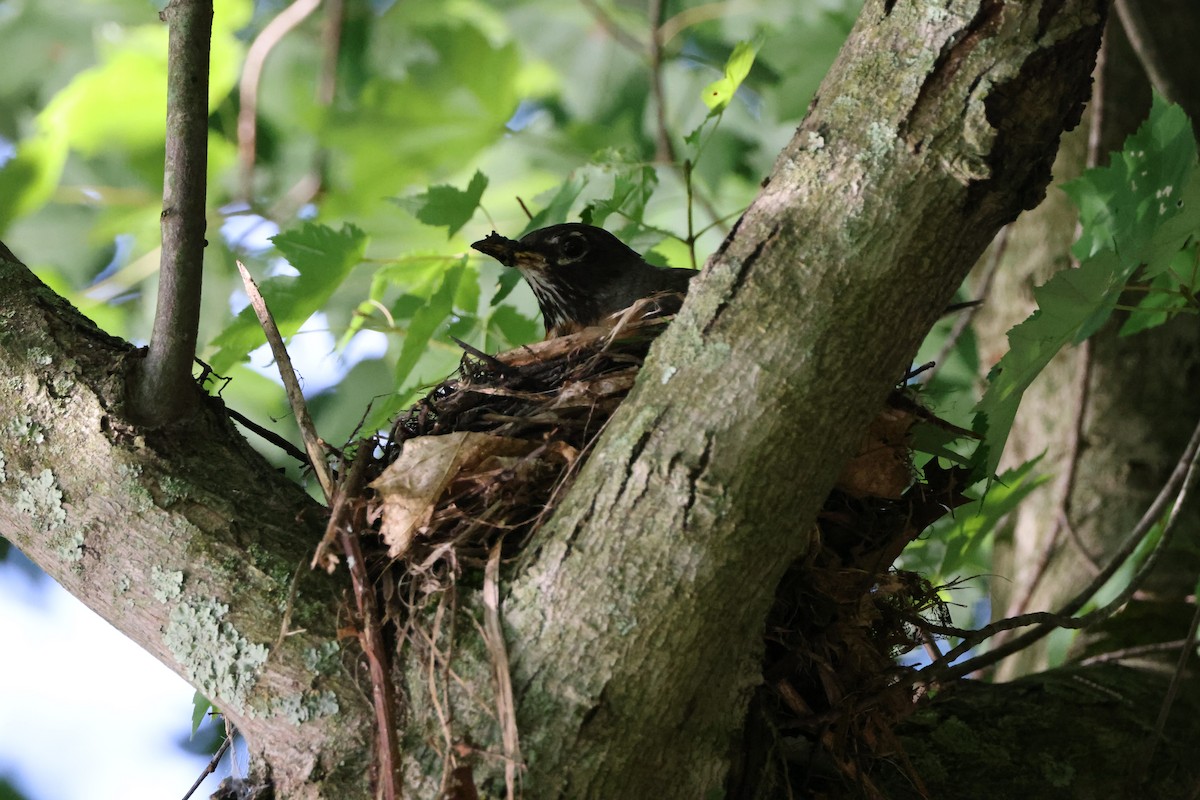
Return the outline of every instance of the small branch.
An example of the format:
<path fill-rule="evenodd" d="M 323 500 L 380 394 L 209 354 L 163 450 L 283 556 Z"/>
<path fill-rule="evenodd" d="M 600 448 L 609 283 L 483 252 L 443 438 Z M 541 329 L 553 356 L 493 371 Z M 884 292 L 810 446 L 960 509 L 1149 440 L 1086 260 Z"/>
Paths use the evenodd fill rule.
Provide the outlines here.
<path fill-rule="evenodd" d="M 1079 629 L 1098 623 L 1109 617 L 1125 604 L 1155 566 L 1171 540 L 1181 507 L 1195 482 L 1200 455 L 1200 424 L 1198 424 L 1183 454 L 1165 485 L 1106 568 L 1086 587 L 1056 613 L 1038 612 L 998 621 L 970 633 L 940 661 L 920 671 L 924 683 L 958 678 L 995 663 L 1039 640 L 1058 628 Z M 1078 618 L 1071 616 L 1088 603 L 1135 551 L 1167 510 L 1168 503 L 1172 506 L 1158 544 L 1118 596 L 1106 606 Z M 976 645 L 1002 631 L 1035 624 L 1039 626 L 981 655 L 956 665 L 954 661 Z"/>
<path fill-rule="evenodd" d="M 239 161 L 241 166 L 242 194 L 248 202 L 253 194 L 253 173 L 255 164 L 257 103 L 259 83 L 266 58 L 283 37 L 301 23 L 319 7 L 321 0 L 296 0 L 269 22 L 255 39 L 247 52 L 239 88 L 239 109 L 237 129 Z"/>
<path fill-rule="evenodd" d="M 1088 666 L 1114 662 L 1141 656 L 1174 651 L 1186 646 L 1188 642 L 1187 638 L 1169 641 L 1133 646 L 1098 654 L 1080 661 L 1079 666 Z"/>
<path fill-rule="evenodd" d="M 195 792 L 207 777 L 214 773 L 221 759 L 230 747 L 233 740 L 233 736 L 227 736 L 199 776 L 181 800 L 189 800 Z"/>
<path fill-rule="evenodd" d="M 656 127 L 656 149 L 654 160 L 659 163 L 675 164 L 676 158 L 666 121 L 666 105 L 662 77 L 662 51 L 661 28 L 663 21 L 665 3 L 661 0 L 650 0 L 648 14 L 650 24 L 649 63 L 651 86 L 651 96 L 653 104 Z"/>
<path fill-rule="evenodd" d="M 1191 119 L 1193 129 L 1200 137 L 1200 88 L 1195 79 L 1200 60 L 1194 44 L 1200 34 L 1200 14 L 1193 0 L 1116 0 L 1114 6 L 1131 45 L 1155 88 L 1167 98 L 1183 107 Z"/>
<path fill-rule="evenodd" d="M 185 416 L 197 400 L 191 372 L 198 332 L 205 234 L 209 65 L 213 9 L 211 0 L 173 0 L 159 15 L 169 26 L 167 127 L 162 219 L 162 245 L 156 310 L 149 350 L 133 376 L 130 395 L 132 417 L 151 425 L 162 425 Z"/>
<path fill-rule="evenodd" d="M 516 767 L 521 761 L 516 714 L 516 708 L 508 657 L 500 616 L 499 579 L 502 539 L 493 546 L 485 567 L 483 590 L 485 641 L 495 672 L 497 716 L 500 722 L 505 759 L 505 776 L 507 800 L 513 800 L 518 796 L 515 785 Z"/>
<path fill-rule="evenodd" d="M 275 359 L 294 415 L 300 430 L 314 472 L 321 486 L 327 502 L 331 502 L 334 494 L 334 485 L 326 460 L 322 444 L 317 434 L 304 397 L 281 335 L 256 284 L 243 264 L 239 261 L 236 263 L 252 306 L 257 315 Z"/>
<path fill-rule="evenodd" d="M 311 465 L 311 461 L 305 453 L 285 438 L 257 423 L 234 409 L 226 407 L 226 412 L 231 418 L 252 432 L 281 449 L 304 465 Z"/>
<path fill-rule="evenodd" d="M 1078 384 L 1073 398 L 1072 423 L 1067 446 L 1066 468 L 1058 481 L 1056 508 L 1053 513 L 1054 524 L 1047 534 L 1040 550 L 1035 568 L 1029 579 L 1023 582 L 1022 589 L 1009 605 L 1005 616 L 1016 616 L 1025 613 L 1033 597 L 1046 575 L 1065 533 L 1070 534 L 1085 562 L 1089 564 L 1092 575 L 1098 575 L 1102 571 L 1092 555 L 1084 547 L 1070 522 L 1071 501 L 1082 451 L 1083 436 L 1093 364 L 1091 340 L 1087 340 L 1079 347 L 1078 356 L 1083 362 L 1082 368 L 1076 371 Z"/>
<path fill-rule="evenodd" d="M 337 84 L 337 67 L 340 49 L 342 31 L 345 17 L 345 0 L 329 0 L 326 11 L 324 29 L 322 33 L 322 60 L 316 95 L 317 104 L 327 108 L 333 103 Z"/>
<path fill-rule="evenodd" d="M 1154 755 L 1158 743 L 1162 738 L 1170 711 L 1185 675 L 1188 660 L 1197 642 L 1197 636 L 1200 631 L 1200 604 L 1198 604 L 1193 615 L 1186 638 L 1182 645 L 1178 661 L 1157 719 L 1153 736 L 1147 748 L 1147 753 L 1143 762 L 1143 776 L 1148 768 Z"/>

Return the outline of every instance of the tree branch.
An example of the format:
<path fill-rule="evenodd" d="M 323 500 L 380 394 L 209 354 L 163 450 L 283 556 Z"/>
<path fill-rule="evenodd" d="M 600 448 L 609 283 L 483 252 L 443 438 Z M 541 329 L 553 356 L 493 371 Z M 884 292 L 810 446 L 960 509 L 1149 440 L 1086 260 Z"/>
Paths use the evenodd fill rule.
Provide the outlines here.
<path fill-rule="evenodd" d="M 138 421 L 157 426 L 180 419 L 193 409 L 198 394 L 191 378 L 199 324 L 206 216 L 209 55 L 213 12 L 211 0 L 172 0 L 160 15 L 169 25 L 167 134 L 162 218 L 162 243 L 158 295 L 151 340 L 145 360 L 132 375 L 131 412 Z"/>
<path fill-rule="evenodd" d="M 281 796 L 308 798 L 318 796 L 365 797 L 369 794 L 371 713 L 357 665 L 360 654 L 337 645 L 337 619 L 343 607 L 341 579 L 303 568 L 323 526 L 324 510 L 253 451 L 223 415 L 219 399 L 207 398 L 193 415 L 166 429 L 138 430 L 125 418 L 120 364 L 135 354 L 129 345 L 103 333 L 17 263 L 0 262 L 0 281 L 5 287 L 5 334 L 0 339 L 0 382 L 15 389 L 0 394 L 0 416 L 12 421 L 4 440 L 0 482 L 0 529 L 9 540 L 80 600 L 211 698 L 245 735 L 253 751 L 273 768 Z"/>

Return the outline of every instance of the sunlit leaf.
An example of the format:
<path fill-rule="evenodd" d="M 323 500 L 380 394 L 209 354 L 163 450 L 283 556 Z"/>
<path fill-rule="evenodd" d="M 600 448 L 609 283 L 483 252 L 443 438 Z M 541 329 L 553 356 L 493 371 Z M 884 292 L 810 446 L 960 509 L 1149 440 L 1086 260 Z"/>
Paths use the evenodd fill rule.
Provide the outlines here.
<path fill-rule="evenodd" d="M 702 93 L 702 100 L 710 110 L 710 115 L 718 114 L 728 106 L 740 86 L 748 75 L 756 56 L 758 45 L 744 41 L 737 44 L 726 63 L 723 77 L 707 86 Z"/>
<path fill-rule="evenodd" d="M 325 303 L 353 267 L 360 263 L 367 243 L 367 235 L 355 226 L 347 224 L 337 231 L 323 225 L 306 223 L 302 227 L 276 235 L 272 240 L 280 252 L 300 274 L 296 276 L 275 276 L 260 282 L 259 287 L 282 335 L 288 337 L 295 333 L 306 320 Z M 208 360 L 215 371 L 222 372 L 245 358 L 249 352 L 264 343 L 265 339 L 253 309 L 246 307 L 210 344 L 218 350 Z"/>
<path fill-rule="evenodd" d="M 394 372 L 397 390 L 404 386 L 434 333 L 445 322 L 452 312 L 455 297 L 462 279 L 467 270 L 467 262 L 464 258 L 445 272 L 441 284 L 431 297 L 412 314 L 404 339 Z"/>
<path fill-rule="evenodd" d="M 206 717 L 210 711 L 217 713 L 217 709 L 212 704 L 209 700 L 198 691 L 196 691 L 192 699 L 191 729 L 189 738 L 193 738 Z"/>
<path fill-rule="evenodd" d="M 1024 391 L 1062 347 L 1085 340 L 1108 320 L 1127 284 L 1142 266 L 1151 277 L 1165 270 L 1183 246 L 1200 231 L 1200 172 L 1195 170 L 1196 150 L 1187 118 L 1180 109 L 1157 99 L 1149 119 L 1129 140 L 1110 166 L 1091 170 L 1065 189 L 1080 207 L 1083 232 L 1074 252 L 1083 259 L 1078 269 L 1063 270 L 1033 292 L 1039 308 L 1032 315 L 1008 332 L 1010 348 L 990 373 L 988 389 L 976 409 L 975 431 L 986 434 L 988 444 L 980 450 L 980 468 L 990 476 L 996 469 Z"/>
<path fill-rule="evenodd" d="M 466 224 L 473 217 L 488 182 L 487 176 L 477 170 L 465 191 L 448 185 L 432 186 L 425 192 L 414 197 L 395 199 L 396 203 L 412 213 L 423 223 L 433 226 L 445 226 L 448 230 L 448 236 L 452 236 Z"/>

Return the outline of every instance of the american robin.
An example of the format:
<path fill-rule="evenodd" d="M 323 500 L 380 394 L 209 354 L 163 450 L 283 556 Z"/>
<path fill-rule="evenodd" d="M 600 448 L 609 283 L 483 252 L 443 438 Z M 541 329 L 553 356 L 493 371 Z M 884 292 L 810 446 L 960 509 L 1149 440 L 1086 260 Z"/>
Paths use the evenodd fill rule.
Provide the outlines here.
<path fill-rule="evenodd" d="M 686 294 L 695 269 L 661 268 L 648 264 L 640 255 L 604 229 L 580 223 L 567 223 L 542 228 L 531 232 L 517 242 L 494 233 L 470 246 L 505 265 L 517 268 L 533 290 L 546 326 L 547 339 L 576 332 L 590 326 L 601 324 L 608 317 L 630 306 L 640 299 L 664 293 Z"/>

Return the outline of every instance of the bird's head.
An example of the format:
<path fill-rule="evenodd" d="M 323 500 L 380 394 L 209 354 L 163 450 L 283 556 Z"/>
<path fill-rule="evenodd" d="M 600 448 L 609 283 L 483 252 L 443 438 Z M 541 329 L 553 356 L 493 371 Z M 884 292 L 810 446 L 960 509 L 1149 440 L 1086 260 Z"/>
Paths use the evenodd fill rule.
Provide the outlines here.
<path fill-rule="evenodd" d="M 517 241 L 493 233 L 470 246 L 476 250 L 494 258 L 502 264 L 519 270 L 534 292 L 548 331 L 562 332 L 596 323 L 603 314 L 610 313 L 614 288 L 626 282 L 627 276 L 648 267 L 639 254 L 604 229 L 580 223 L 565 223 L 534 230 Z M 626 306 L 638 298 L 634 295 Z"/>

